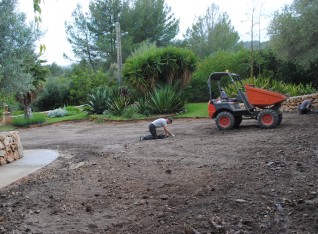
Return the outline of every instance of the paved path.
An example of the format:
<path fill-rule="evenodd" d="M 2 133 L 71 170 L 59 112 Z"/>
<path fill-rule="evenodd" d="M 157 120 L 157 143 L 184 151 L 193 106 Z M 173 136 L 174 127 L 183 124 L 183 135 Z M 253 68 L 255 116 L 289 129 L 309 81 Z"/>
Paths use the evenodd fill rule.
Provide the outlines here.
<path fill-rule="evenodd" d="M 40 149 L 38 150 L 24 150 L 24 157 L 20 159 L 4 165 L 0 166 L 0 189 L 30 174 L 47 165 L 56 159 L 60 154 L 56 151 L 44 149 Z"/>

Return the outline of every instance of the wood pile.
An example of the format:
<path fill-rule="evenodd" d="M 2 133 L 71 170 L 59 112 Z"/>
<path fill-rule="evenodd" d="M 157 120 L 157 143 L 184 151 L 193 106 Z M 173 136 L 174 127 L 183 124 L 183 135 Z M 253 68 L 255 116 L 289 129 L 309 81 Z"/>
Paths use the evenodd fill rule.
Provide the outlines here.
<path fill-rule="evenodd" d="M 0 165 L 3 165 L 7 163 L 10 163 L 23 157 L 23 148 L 20 139 L 19 132 L 17 131 L 11 131 L 9 132 L 0 132 Z"/>
<path fill-rule="evenodd" d="M 298 111 L 298 107 L 304 100 L 312 98 L 312 97 L 316 99 L 315 100 L 313 104 L 313 107 L 316 109 L 318 109 L 318 93 L 313 94 L 300 96 L 291 97 L 287 99 L 287 100 L 282 103 L 281 110 L 289 112 Z"/>

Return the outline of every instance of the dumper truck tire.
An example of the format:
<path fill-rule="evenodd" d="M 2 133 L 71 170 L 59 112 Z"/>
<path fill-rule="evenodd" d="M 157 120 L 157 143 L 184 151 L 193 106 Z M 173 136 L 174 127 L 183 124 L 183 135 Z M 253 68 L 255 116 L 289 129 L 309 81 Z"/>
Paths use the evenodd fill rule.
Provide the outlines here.
<path fill-rule="evenodd" d="M 278 126 L 282 121 L 283 117 L 282 113 L 279 113 L 278 116 L 279 116 L 279 120 L 277 124 Z"/>
<path fill-rule="evenodd" d="M 279 123 L 280 121 L 279 114 L 277 111 L 270 109 L 264 109 L 260 111 L 257 117 L 257 120 L 260 127 L 264 129 L 270 129 L 276 127 Z"/>
<path fill-rule="evenodd" d="M 234 127 L 238 127 L 241 123 L 243 118 L 241 117 L 243 116 L 235 116 L 234 119 L 235 117 L 235 122 Z"/>
<path fill-rule="evenodd" d="M 219 130 L 228 130 L 233 128 L 235 124 L 235 120 L 234 115 L 227 111 L 221 111 L 216 117 L 216 124 Z"/>

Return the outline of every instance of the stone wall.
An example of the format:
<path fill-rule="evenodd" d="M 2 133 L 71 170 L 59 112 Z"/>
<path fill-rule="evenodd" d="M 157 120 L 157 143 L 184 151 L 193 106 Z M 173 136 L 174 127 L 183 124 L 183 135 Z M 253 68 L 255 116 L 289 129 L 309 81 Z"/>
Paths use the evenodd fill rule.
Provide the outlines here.
<path fill-rule="evenodd" d="M 20 140 L 19 133 L 18 131 L 11 131 L 9 132 L 0 132 L 0 165 L 5 165 L 3 164 L 9 163 L 15 160 L 19 159 L 23 157 L 23 148 Z"/>
<path fill-rule="evenodd" d="M 314 93 L 314 94 L 299 96 L 291 97 L 287 99 L 287 100 L 282 103 L 282 107 L 281 107 L 283 111 L 291 112 L 296 111 L 298 111 L 298 107 L 302 102 L 303 100 L 313 98 L 311 97 L 316 98 L 313 104 L 313 107 L 317 109 L 318 109 L 318 93 Z"/>

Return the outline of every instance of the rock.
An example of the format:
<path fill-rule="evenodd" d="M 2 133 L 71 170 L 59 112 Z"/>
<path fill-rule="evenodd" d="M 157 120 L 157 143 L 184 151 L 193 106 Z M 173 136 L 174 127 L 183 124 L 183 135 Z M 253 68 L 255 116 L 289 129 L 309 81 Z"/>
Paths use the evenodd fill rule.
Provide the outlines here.
<path fill-rule="evenodd" d="M 8 132 L 0 133 L 0 165 L 4 165 L 4 164 L 12 162 L 19 159 L 23 157 L 23 149 L 22 145 L 20 141 L 19 132 L 17 131 L 10 131 L 12 132 Z"/>
<path fill-rule="evenodd" d="M 87 212 L 91 212 L 92 210 L 92 206 L 88 205 L 85 206 L 85 211 Z"/>
<path fill-rule="evenodd" d="M 73 170 L 81 167 L 85 165 L 85 162 L 79 162 L 79 163 L 71 165 L 70 164 L 70 169 Z"/>
<path fill-rule="evenodd" d="M 235 201 L 238 203 L 244 203 L 249 202 L 243 199 L 236 199 Z"/>
<path fill-rule="evenodd" d="M 159 198 L 162 200 L 168 200 L 168 196 L 167 195 L 163 195 Z"/>

